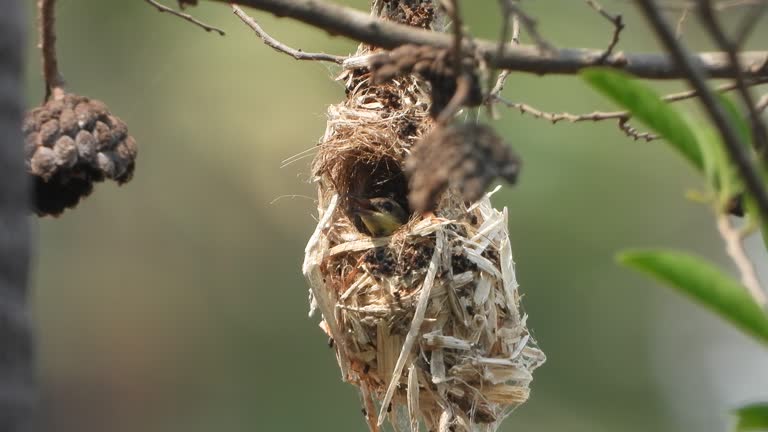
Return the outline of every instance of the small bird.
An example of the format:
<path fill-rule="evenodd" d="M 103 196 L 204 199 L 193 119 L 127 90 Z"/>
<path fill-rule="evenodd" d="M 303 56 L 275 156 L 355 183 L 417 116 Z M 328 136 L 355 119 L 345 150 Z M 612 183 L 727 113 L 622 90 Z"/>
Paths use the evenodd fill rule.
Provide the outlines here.
<path fill-rule="evenodd" d="M 358 215 L 365 226 L 373 237 L 378 237 L 389 236 L 407 221 L 408 215 L 406 211 L 393 199 L 381 197 L 365 198 L 350 196 L 351 210 L 352 214 Z"/>

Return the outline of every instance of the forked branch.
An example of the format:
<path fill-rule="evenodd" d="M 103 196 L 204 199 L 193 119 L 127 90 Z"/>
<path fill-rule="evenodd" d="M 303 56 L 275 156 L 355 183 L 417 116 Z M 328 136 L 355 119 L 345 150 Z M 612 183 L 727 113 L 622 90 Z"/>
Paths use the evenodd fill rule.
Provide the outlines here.
<path fill-rule="evenodd" d="M 768 221 L 768 194 L 764 182 L 747 153 L 746 148 L 741 142 L 733 124 L 729 120 L 723 108 L 710 89 L 706 81 L 707 77 L 706 72 L 688 52 L 686 48 L 677 40 L 673 31 L 664 18 L 654 0 L 638 0 L 637 3 L 663 44 L 670 53 L 681 70 L 685 71 L 685 76 L 693 88 L 698 94 L 699 100 L 703 106 L 721 135 L 726 150 L 737 169 L 748 191 L 756 201 L 761 220 Z"/>
<path fill-rule="evenodd" d="M 765 152 L 768 146 L 768 134 L 759 113 L 755 107 L 754 100 L 750 92 L 740 68 L 739 63 L 738 51 L 740 47 L 735 43 L 730 40 L 723 30 L 715 15 L 714 9 L 709 0 L 702 0 L 699 4 L 699 13 L 702 22 L 709 33 L 721 49 L 727 53 L 735 81 L 737 85 L 738 92 L 746 107 L 749 113 L 753 136 L 754 144 L 759 153 L 765 156 Z"/>
<path fill-rule="evenodd" d="M 452 35 L 420 29 L 380 19 L 355 9 L 320 0 L 239 0 L 239 4 L 303 22 L 331 33 L 386 49 L 393 49 L 406 44 L 427 45 L 443 49 L 452 47 L 454 39 Z M 585 68 L 593 66 L 605 55 L 605 49 L 585 49 L 565 48 L 544 52 L 537 46 L 508 44 L 500 54 L 497 41 L 474 39 L 471 44 L 465 41 L 465 52 L 474 52 L 482 57 L 489 67 L 541 74 L 575 74 Z M 676 79 L 685 78 L 686 74 L 669 55 L 661 54 L 635 53 L 613 53 L 602 61 L 602 65 L 619 69 L 638 77 L 652 79 Z M 711 78 L 729 78 L 733 76 L 727 54 L 722 51 L 696 54 L 692 61 Z M 768 51 L 740 52 L 740 63 L 745 77 L 768 77 Z M 521 24 L 526 24 L 520 14 Z M 211 0 L 221 2 L 225 0 Z"/>
<path fill-rule="evenodd" d="M 315 53 L 305 52 L 288 46 L 274 38 L 264 31 L 258 23 L 252 17 L 246 14 L 239 6 L 232 4 L 233 13 L 241 19 L 246 25 L 250 27 L 265 44 L 279 52 L 287 54 L 297 60 L 324 61 L 340 64 L 347 58 L 345 57 L 322 53 Z"/>

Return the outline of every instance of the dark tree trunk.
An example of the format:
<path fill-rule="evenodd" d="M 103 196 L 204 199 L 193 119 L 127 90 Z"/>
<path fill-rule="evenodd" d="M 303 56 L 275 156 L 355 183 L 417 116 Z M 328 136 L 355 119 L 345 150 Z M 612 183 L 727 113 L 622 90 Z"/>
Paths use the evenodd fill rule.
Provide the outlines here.
<path fill-rule="evenodd" d="M 30 238 L 28 212 L 29 189 L 24 167 L 22 151 L 23 147 L 20 126 L 23 112 L 22 81 L 25 19 L 21 0 L 0 0 L 0 432 L 17 432 L 30 430 L 37 397 L 35 385 L 33 336 L 28 303 L 27 281 L 30 249 Z"/>

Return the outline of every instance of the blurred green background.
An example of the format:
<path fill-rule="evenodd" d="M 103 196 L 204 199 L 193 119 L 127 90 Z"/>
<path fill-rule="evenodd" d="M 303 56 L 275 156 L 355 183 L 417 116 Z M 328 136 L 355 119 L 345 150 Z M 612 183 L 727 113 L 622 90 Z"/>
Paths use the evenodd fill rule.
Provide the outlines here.
<path fill-rule="evenodd" d="M 310 157 L 281 168 L 281 161 L 314 146 L 325 129 L 325 108 L 345 97 L 333 66 L 296 61 L 268 48 L 222 4 L 203 3 L 189 12 L 228 31 L 223 38 L 151 8 L 144 1 L 59 1 L 59 44 L 61 69 L 72 91 L 103 100 L 127 123 L 141 146 L 135 180 L 121 188 L 102 183 L 90 198 L 58 219 L 40 219 L 33 282 L 35 312 L 39 326 L 40 372 L 48 431 L 366 431 L 356 390 L 340 381 L 335 360 L 314 318 L 307 318 L 307 287 L 300 273 L 304 244 L 315 227 L 314 187 L 308 183 Z M 496 126 L 525 160 L 520 183 L 494 196 L 496 205 L 509 207 L 513 247 L 530 326 L 549 360 L 535 375 L 531 400 L 505 422 L 504 431 L 724 431 L 728 407 L 768 394 L 768 357 L 748 340 L 701 310 L 613 263 L 613 253 L 626 246 L 666 246 L 689 249 L 726 263 L 709 211 L 683 199 L 685 191 L 701 185 L 690 169 L 659 142 L 632 142 L 611 123 L 554 125 L 504 109 Z M 540 20 L 540 29 L 557 47 L 605 47 L 613 29 L 598 15 L 578 0 L 540 0 L 524 6 Z M 547 110 L 579 112 L 614 108 L 574 77 L 511 75 L 504 96 Z M 287 20 L 252 12 L 269 33 L 296 48 L 342 54 L 353 52 L 356 44 Z M 604 1 L 606 9 L 624 13 L 627 24 L 619 49 L 653 51 L 657 47 L 630 1 Z M 495 1 L 464 1 L 468 28 L 479 37 L 496 38 L 499 18 Z M 40 102 L 43 92 L 35 41 L 29 38 L 28 106 Z M 686 40 L 699 49 L 709 46 L 692 18 L 687 25 Z M 660 83 L 660 90 L 682 89 L 681 83 Z M 367 10 L 367 0 L 348 0 L 347 4 Z M 768 35 L 763 27 L 752 41 Z"/>

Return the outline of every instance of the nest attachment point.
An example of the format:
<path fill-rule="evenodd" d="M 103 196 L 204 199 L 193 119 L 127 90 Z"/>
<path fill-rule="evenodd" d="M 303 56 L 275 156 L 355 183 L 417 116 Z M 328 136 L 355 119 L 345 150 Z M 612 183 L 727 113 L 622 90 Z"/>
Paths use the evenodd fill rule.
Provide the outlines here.
<path fill-rule="evenodd" d="M 404 45 L 390 51 L 381 53 L 371 57 L 370 66 L 375 84 L 379 84 L 405 74 L 417 74 L 429 83 L 431 102 L 429 112 L 432 117 L 437 118 L 446 107 L 457 90 L 457 73 L 454 56 L 452 50 L 446 49 L 436 49 L 430 46 Z M 464 72 L 469 77 L 469 89 L 464 102 L 465 106 L 479 106 L 483 100 L 483 95 L 478 76 L 476 59 L 472 57 L 465 57 L 461 59 Z"/>

